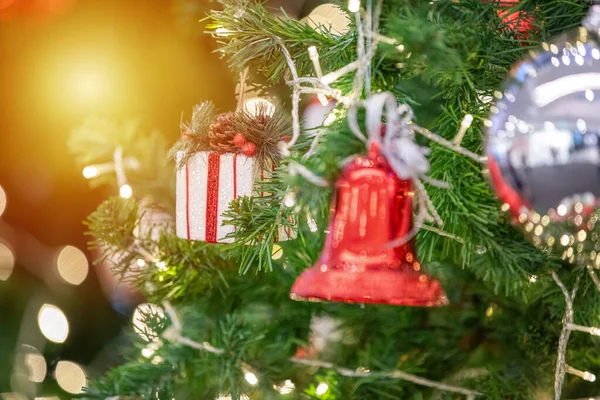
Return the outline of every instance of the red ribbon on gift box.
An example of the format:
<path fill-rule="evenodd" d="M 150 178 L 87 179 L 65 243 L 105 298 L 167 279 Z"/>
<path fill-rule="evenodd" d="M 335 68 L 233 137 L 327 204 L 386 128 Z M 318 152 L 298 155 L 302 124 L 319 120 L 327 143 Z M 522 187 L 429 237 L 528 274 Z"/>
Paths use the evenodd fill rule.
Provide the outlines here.
<path fill-rule="evenodd" d="M 206 237 L 205 241 L 209 243 L 217 243 L 217 232 L 218 228 L 217 224 L 218 218 L 219 182 L 220 172 L 220 161 L 221 157 L 219 153 L 215 152 L 211 152 L 208 156 L 207 193 L 206 208 Z M 188 241 L 191 237 L 190 231 L 189 188 L 189 167 L 186 163 L 186 215 L 187 235 Z M 234 154 L 233 161 L 233 199 L 237 199 L 237 154 Z"/>

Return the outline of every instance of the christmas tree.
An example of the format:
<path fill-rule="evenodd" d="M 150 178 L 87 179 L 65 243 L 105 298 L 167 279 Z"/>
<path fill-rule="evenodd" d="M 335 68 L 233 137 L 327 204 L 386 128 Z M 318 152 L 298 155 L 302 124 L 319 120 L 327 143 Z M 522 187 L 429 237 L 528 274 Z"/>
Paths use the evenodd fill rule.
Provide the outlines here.
<path fill-rule="evenodd" d="M 182 139 L 171 148 L 158 134 L 146 135 L 133 125 L 110 130 L 93 121 L 74 134 L 71 147 L 96 183 L 116 183 L 121 195 L 106 201 L 86 220 L 95 245 L 113 264 L 116 273 L 148 298 L 133 317 L 140 345 L 130 351 L 130 362 L 91 382 L 85 397 L 93 399 L 266 399 L 289 398 L 334 399 L 447 399 L 453 398 L 536 399 L 591 397 L 600 390 L 594 382 L 600 355 L 594 340 L 600 303 L 593 264 L 581 263 L 582 257 L 595 258 L 582 244 L 595 234 L 578 234 L 579 249 L 568 235 L 561 255 L 541 236 L 550 220 L 535 213 L 513 216 L 522 231 L 510 225 L 516 202 L 507 200 L 484 149 L 486 132 L 512 92 L 500 92 L 501 84 L 520 60 L 540 49 L 557 55 L 556 63 L 583 65 L 595 52 L 579 41 L 548 45 L 569 29 L 587 36 L 580 28 L 591 4 L 585 0 L 459 1 L 351 0 L 337 9 L 341 25 L 328 24 L 333 6 L 324 20 L 299 21 L 272 13 L 254 1 L 222 0 L 207 27 L 221 45 L 219 49 L 240 81 L 238 110 L 218 110 L 209 102 L 198 104 L 181 128 Z M 301 124 L 300 106 L 312 96 L 333 107 L 319 128 L 308 129 Z M 265 103 L 249 107 L 247 86 L 280 99 L 273 109 Z M 591 16 L 590 36 L 598 27 Z"/>

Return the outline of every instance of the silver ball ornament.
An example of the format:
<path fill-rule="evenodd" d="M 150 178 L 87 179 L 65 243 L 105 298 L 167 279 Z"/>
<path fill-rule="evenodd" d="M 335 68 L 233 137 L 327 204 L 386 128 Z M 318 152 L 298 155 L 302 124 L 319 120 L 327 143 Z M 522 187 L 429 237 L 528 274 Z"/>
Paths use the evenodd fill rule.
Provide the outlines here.
<path fill-rule="evenodd" d="M 501 207 L 512 214 L 514 223 L 522 228 L 528 240 L 540 248 L 557 253 L 570 262 L 595 262 L 600 248 L 600 211 L 598 200 L 600 193 L 600 47 L 597 37 L 583 27 L 576 32 L 553 44 L 546 44 L 537 52 L 531 52 L 529 56 L 514 67 L 502 90 L 495 92 L 496 102 L 492 105 L 490 118 L 486 123 L 488 136 L 486 150 L 491 181 L 498 196 L 504 203 Z"/>

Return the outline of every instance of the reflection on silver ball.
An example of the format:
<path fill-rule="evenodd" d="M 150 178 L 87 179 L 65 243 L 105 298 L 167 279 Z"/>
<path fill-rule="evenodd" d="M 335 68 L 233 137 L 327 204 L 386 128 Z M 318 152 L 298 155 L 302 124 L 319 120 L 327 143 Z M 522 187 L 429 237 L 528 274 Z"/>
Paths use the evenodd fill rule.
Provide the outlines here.
<path fill-rule="evenodd" d="M 516 65 L 502 90 L 495 93 L 497 101 L 491 108 L 490 120 L 485 122 L 488 128 L 487 153 L 491 180 L 498 197 L 504 202 L 502 209 L 512 213 L 515 223 L 523 228 L 527 238 L 540 248 L 557 252 L 570 262 L 596 260 L 600 248 L 598 219 L 600 215 L 598 200 L 600 196 L 600 49 L 597 38 L 582 27 L 578 32 L 555 44 L 543 44 L 543 49 Z"/>

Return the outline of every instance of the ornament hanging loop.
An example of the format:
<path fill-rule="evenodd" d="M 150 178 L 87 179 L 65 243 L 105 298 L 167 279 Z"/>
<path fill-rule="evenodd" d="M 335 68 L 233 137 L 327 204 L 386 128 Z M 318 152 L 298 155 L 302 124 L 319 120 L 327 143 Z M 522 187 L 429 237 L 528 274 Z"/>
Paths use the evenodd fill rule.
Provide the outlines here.
<path fill-rule="evenodd" d="M 429 163 L 425 156 L 428 150 L 419 146 L 414 142 L 407 122 L 412 115 L 412 110 L 406 104 L 402 108 L 404 116 L 401 118 L 398 105 L 394 96 L 388 92 L 374 94 L 365 102 L 366 110 L 366 125 L 369 138 L 369 149 L 371 143 L 376 143 L 394 171 L 402 179 L 416 179 L 426 174 L 429 170 Z M 385 125 L 382 119 L 385 111 Z"/>
<path fill-rule="evenodd" d="M 369 143 L 375 143 L 386 146 L 390 141 L 395 135 L 399 126 L 400 120 L 397 110 L 397 105 L 395 97 L 389 92 L 379 93 L 372 96 L 365 102 L 366 106 L 366 126 L 369 139 Z M 386 115 L 385 131 L 382 131 L 382 117 L 385 110 L 385 117 Z"/>

